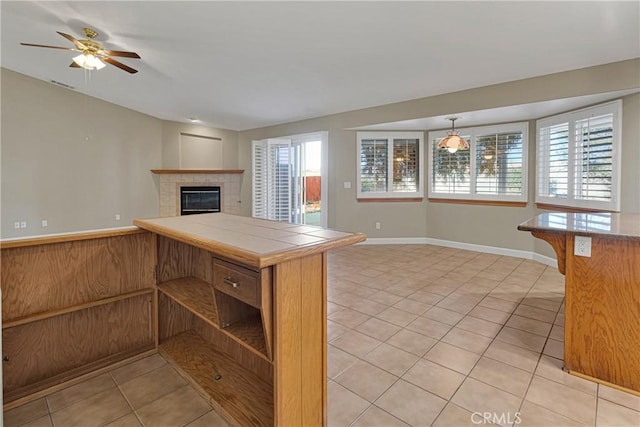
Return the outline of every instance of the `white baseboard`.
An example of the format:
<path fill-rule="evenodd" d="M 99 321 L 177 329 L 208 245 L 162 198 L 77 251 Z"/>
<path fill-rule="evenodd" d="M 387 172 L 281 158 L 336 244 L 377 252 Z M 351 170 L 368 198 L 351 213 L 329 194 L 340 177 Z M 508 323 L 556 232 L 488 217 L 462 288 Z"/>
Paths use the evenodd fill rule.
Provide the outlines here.
<path fill-rule="evenodd" d="M 359 244 L 383 245 L 400 244 L 427 244 L 486 253 L 533 260 L 549 266 L 557 268 L 557 263 L 556 259 L 539 254 L 535 252 L 518 250 L 505 248 L 482 245 L 429 238 L 367 238 L 367 240 Z"/>

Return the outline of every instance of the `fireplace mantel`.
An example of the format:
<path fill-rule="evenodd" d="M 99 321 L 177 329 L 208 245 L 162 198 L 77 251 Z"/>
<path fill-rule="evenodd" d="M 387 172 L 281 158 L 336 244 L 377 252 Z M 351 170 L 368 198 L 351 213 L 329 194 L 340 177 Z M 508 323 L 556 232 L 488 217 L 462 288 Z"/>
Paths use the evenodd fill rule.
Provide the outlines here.
<path fill-rule="evenodd" d="M 244 170 L 239 170 L 233 169 L 229 170 L 223 169 L 152 169 L 151 172 L 155 174 L 240 174 L 244 173 Z"/>

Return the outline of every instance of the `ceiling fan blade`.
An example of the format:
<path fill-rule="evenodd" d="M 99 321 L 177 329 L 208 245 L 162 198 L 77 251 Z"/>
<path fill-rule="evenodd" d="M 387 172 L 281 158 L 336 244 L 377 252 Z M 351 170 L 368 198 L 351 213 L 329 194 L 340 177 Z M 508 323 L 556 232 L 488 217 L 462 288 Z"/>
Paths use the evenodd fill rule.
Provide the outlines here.
<path fill-rule="evenodd" d="M 119 68 L 132 74 L 137 73 L 138 71 L 124 64 L 109 57 L 102 57 L 101 59 L 105 62 L 106 62 Z"/>
<path fill-rule="evenodd" d="M 111 56 L 127 57 L 132 58 L 138 58 L 139 60 L 140 56 L 137 53 L 133 52 L 120 51 L 108 50 L 104 50 L 104 54 Z"/>
<path fill-rule="evenodd" d="M 70 67 L 77 68 L 81 68 L 76 62 L 72 62 L 69 66 Z"/>
<path fill-rule="evenodd" d="M 76 49 L 65 47 L 54 46 L 46 45 L 35 44 L 27 43 L 19 43 L 24 46 L 40 47 L 47 48 L 51 48 L 65 50 L 74 50 Z"/>
<path fill-rule="evenodd" d="M 56 32 L 73 43 L 78 49 L 83 50 L 87 48 L 86 46 L 72 36 L 58 31 Z"/>

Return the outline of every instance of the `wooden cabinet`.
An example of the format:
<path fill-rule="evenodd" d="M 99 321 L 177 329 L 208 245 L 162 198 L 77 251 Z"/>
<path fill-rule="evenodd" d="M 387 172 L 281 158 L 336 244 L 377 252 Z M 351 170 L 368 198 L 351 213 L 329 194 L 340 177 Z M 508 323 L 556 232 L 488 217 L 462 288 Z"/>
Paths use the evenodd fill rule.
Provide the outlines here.
<path fill-rule="evenodd" d="M 179 369 L 225 418 L 234 425 L 271 426 L 326 425 L 326 288 L 327 250 L 365 240 L 363 235 L 221 214 L 211 214 L 134 221 L 141 228 L 2 242 L 3 362 L 5 410 L 159 351 Z"/>
<path fill-rule="evenodd" d="M 3 364 L 3 381 L 5 410 L 15 406 L 37 393 L 57 387 L 61 384 L 68 386 L 78 377 L 155 352 L 155 302 L 154 293 L 155 245 L 156 239 L 153 234 L 134 230 L 79 234 L 2 243 L 1 259 Z"/>
<path fill-rule="evenodd" d="M 254 270 L 216 258 L 209 252 L 159 236 L 159 269 L 174 272 L 184 272 L 187 276 L 165 279 L 158 284 L 159 300 L 159 351 L 173 362 L 175 366 L 190 378 L 194 384 L 227 419 L 240 425 L 274 425 L 273 372 L 271 353 L 271 314 L 262 315 L 262 306 L 271 311 L 271 268 Z"/>
<path fill-rule="evenodd" d="M 134 221 L 138 226 L 158 234 L 158 309 L 159 351 L 170 359 L 233 425 L 321 426 L 326 424 L 326 288 L 327 250 L 365 240 L 363 235 L 220 214 L 210 214 L 184 217 Z"/>
<path fill-rule="evenodd" d="M 640 394 L 640 331 L 638 320 L 640 316 L 640 214 L 584 213 L 553 213 L 540 215 L 522 224 L 518 228 L 548 242 L 556 252 L 559 271 L 565 275 L 565 313 L 564 368 L 572 374 L 625 390 L 634 394 Z M 575 236 L 585 236 L 590 238 L 591 253 L 589 257 L 575 255 Z"/>

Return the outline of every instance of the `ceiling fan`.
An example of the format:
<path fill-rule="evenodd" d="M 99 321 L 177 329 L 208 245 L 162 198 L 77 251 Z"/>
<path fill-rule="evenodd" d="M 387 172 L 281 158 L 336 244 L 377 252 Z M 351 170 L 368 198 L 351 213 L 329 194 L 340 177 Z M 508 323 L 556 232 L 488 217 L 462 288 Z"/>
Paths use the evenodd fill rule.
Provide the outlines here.
<path fill-rule="evenodd" d="M 83 28 L 87 39 L 79 40 L 70 35 L 57 31 L 57 33 L 73 43 L 75 48 L 25 43 L 20 43 L 21 45 L 28 46 L 50 48 L 75 51 L 82 53 L 74 58 L 70 66 L 76 68 L 84 68 L 89 70 L 102 69 L 105 65 L 102 61 L 106 62 L 132 74 L 139 71 L 132 68 L 112 58 L 112 56 L 119 57 L 135 58 L 139 59 L 140 57 L 137 53 L 123 51 L 105 50 L 101 43 L 93 40 L 99 34 L 91 28 Z"/>

